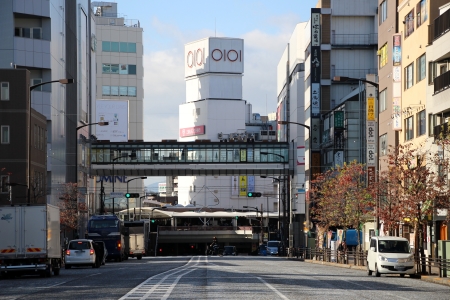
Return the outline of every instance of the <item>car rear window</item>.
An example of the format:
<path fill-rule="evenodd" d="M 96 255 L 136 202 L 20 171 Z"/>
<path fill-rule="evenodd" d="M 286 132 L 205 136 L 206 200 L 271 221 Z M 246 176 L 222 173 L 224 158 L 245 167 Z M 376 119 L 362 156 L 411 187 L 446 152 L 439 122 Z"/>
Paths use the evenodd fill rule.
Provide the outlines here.
<path fill-rule="evenodd" d="M 69 249 L 72 250 L 81 250 L 90 249 L 90 243 L 86 241 L 72 241 L 69 245 Z"/>

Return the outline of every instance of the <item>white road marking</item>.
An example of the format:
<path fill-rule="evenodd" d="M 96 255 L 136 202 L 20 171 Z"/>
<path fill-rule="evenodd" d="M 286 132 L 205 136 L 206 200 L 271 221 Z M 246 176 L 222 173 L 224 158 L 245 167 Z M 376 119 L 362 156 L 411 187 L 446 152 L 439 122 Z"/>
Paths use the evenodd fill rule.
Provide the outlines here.
<path fill-rule="evenodd" d="M 289 299 L 280 292 L 278 290 L 268 283 L 261 278 L 259 277 L 255 277 L 258 279 L 270 289 L 274 292 L 282 299 Z"/>

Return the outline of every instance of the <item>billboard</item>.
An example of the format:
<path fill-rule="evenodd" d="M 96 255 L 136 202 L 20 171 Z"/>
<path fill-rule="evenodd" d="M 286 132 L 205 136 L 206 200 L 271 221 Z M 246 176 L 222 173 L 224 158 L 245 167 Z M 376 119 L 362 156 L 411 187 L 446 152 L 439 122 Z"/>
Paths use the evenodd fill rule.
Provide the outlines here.
<path fill-rule="evenodd" d="M 96 100 L 96 122 L 106 122 L 110 123 L 106 126 L 96 126 L 96 135 L 98 140 L 108 140 L 111 142 L 128 142 L 128 129 L 129 115 L 128 100 Z"/>

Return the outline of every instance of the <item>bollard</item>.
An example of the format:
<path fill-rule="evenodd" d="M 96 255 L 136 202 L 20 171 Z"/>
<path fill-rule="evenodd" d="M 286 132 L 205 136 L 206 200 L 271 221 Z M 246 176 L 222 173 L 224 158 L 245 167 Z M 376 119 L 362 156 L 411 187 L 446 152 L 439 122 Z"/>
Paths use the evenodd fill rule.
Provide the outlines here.
<path fill-rule="evenodd" d="M 439 273 L 439 277 L 442 277 L 442 263 L 441 256 L 438 256 Z"/>
<path fill-rule="evenodd" d="M 428 275 L 431 275 L 431 258 L 432 260 L 431 255 L 428 255 L 428 268 L 429 270 Z"/>

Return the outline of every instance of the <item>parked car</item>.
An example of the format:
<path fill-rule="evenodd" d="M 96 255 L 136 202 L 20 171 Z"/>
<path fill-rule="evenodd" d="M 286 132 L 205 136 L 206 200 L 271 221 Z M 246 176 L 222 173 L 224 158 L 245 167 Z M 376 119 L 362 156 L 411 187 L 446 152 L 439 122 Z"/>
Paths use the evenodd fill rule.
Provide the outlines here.
<path fill-rule="evenodd" d="M 235 256 L 238 254 L 237 251 L 236 247 L 234 246 L 224 246 L 223 255 L 224 256 L 228 255 Z"/>
<path fill-rule="evenodd" d="M 96 255 L 94 245 L 92 240 L 86 239 L 76 239 L 78 240 L 73 240 L 69 242 L 68 247 L 65 253 L 65 268 L 69 269 L 73 266 L 92 266 L 93 268 L 97 267 L 96 260 Z"/>
<path fill-rule="evenodd" d="M 280 241 L 268 241 L 267 244 L 267 254 L 270 255 L 278 255 L 278 250 L 280 246 Z"/>
<path fill-rule="evenodd" d="M 408 240 L 406 238 L 385 236 L 373 236 L 370 241 L 370 247 L 367 256 L 367 273 L 370 277 L 374 271 L 377 278 L 382 274 L 398 274 L 402 277 L 407 274 L 413 277 L 415 273 L 414 262 L 414 255 L 411 250 Z"/>
<path fill-rule="evenodd" d="M 95 251 L 97 256 L 101 256 L 99 258 L 101 265 L 105 265 L 108 252 L 105 243 L 102 241 L 95 241 L 94 244 Z M 98 248 L 98 250 L 96 246 L 97 244 Z"/>
<path fill-rule="evenodd" d="M 267 246 L 265 244 L 261 244 L 260 246 L 259 244 L 259 248 L 258 255 L 266 256 L 267 254 Z"/>

